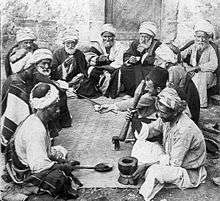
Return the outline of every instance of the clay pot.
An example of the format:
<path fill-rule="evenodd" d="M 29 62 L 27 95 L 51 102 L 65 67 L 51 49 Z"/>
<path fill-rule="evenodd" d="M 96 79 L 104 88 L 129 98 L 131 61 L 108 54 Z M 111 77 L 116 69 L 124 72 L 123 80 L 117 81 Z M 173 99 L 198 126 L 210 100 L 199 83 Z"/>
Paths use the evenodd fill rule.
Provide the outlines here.
<path fill-rule="evenodd" d="M 121 174 L 126 175 L 131 175 L 137 170 L 138 164 L 138 160 L 136 158 L 129 156 L 125 156 L 127 157 L 123 157 L 119 159 L 118 164 L 118 168 Z"/>

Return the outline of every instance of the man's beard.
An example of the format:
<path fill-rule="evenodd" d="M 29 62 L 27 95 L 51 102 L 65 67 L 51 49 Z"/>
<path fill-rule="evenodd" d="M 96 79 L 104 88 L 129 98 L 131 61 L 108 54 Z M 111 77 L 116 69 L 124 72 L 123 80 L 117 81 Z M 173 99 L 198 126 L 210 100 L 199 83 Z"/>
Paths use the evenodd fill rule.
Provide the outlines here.
<path fill-rule="evenodd" d="M 73 48 L 69 48 L 65 47 L 65 51 L 69 54 L 71 55 L 75 53 L 76 49 L 76 48 L 71 49 Z"/>
<path fill-rule="evenodd" d="M 105 48 L 109 48 L 113 46 L 114 44 L 114 42 L 112 41 L 107 41 L 103 42 Z"/>
<path fill-rule="evenodd" d="M 205 50 L 208 46 L 208 43 L 202 42 L 197 42 L 195 43 L 196 45 L 197 50 L 201 51 Z"/>
<path fill-rule="evenodd" d="M 146 40 L 141 42 L 140 40 L 140 44 L 144 44 L 146 49 L 148 49 L 151 45 L 153 39 L 151 37 L 147 42 Z"/>

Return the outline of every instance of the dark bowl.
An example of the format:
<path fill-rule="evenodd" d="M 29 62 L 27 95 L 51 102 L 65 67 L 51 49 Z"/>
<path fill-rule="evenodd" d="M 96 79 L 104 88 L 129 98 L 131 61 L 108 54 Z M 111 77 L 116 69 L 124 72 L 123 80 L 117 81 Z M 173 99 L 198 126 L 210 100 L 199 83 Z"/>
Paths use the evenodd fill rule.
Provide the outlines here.
<path fill-rule="evenodd" d="M 121 174 L 126 175 L 131 175 L 137 170 L 138 164 L 138 160 L 136 158 L 129 156 L 125 156 L 127 157 L 123 157 L 119 159 L 118 164 L 118 168 Z"/>

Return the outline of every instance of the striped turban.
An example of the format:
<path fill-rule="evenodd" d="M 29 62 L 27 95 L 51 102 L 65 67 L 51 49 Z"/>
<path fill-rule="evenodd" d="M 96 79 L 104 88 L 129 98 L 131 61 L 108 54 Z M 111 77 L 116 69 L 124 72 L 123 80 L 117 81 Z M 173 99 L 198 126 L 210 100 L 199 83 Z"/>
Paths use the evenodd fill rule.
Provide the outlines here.
<path fill-rule="evenodd" d="M 178 94 L 176 90 L 174 88 L 166 87 L 158 94 L 158 98 L 157 101 L 162 104 L 171 109 L 172 109 L 177 112 L 180 113 L 185 110 L 187 105 L 186 101 L 182 100 L 181 99 Z"/>

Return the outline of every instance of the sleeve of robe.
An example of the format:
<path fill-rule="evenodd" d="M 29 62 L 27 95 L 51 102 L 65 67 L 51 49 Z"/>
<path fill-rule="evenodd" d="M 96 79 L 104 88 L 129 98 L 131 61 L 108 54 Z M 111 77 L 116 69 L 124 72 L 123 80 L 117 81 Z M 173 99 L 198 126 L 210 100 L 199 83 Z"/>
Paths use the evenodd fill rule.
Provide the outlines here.
<path fill-rule="evenodd" d="M 10 55 L 13 50 L 16 46 L 13 46 L 9 51 L 6 56 L 5 59 L 5 69 L 6 77 L 10 77 L 8 76 L 12 75 L 12 71 L 10 63 Z"/>
<path fill-rule="evenodd" d="M 51 66 L 51 79 L 56 80 L 58 80 L 62 78 L 62 68 L 61 66 L 62 64 L 59 58 L 60 58 L 58 49 L 57 51 L 54 52 L 53 57 L 52 63 Z"/>
<path fill-rule="evenodd" d="M 148 95 L 150 94 L 145 94 L 143 95 L 142 95 L 138 103 L 137 107 L 139 110 L 139 108 L 152 106 L 153 103 L 154 105 L 154 99 L 150 96 Z M 129 98 L 131 99 L 121 101 L 116 103 L 115 104 L 118 110 L 121 111 L 125 111 L 130 108 L 131 108 L 133 104 L 134 98 Z"/>
<path fill-rule="evenodd" d="M 144 140 L 152 138 L 156 136 L 158 136 L 162 134 L 163 128 L 163 123 L 161 119 L 162 118 L 158 118 L 157 120 L 149 124 L 143 123 L 142 122 L 142 127 L 140 132 L 139 134 L 135 133 L 135 137 L 139 140 Z"/>
<path fill-rule="evenodd" d="M 27 137 L 25 141 L 26 143 L 26 147 L 27 161 L 30 168 L 32 172 L 36 173 L 41 171 L 44 170 L 48 169 L 53 166 L 54 162 L 49 159 L 48 156 L 48 149 L 47 151 L 49 144 L 48 146 L 47 136 L 45 128 L 44 129 L 42 125 L 39 125 L 33 122 L 33 123 L 32 127 L 35 129 L 32 129 L 28 132 L 31 132 L 30 135 L 26 135 Z"/>
<path fill-rule="evenodd" d="M 17 73 L 23 69 L 28 62 L 31 57 L 32 53 L 28 52 L 30 53 L 28 53 L 23 57 L 19 59 L 15 62 L 13 63 L 11 62 L 10 64 L 12 72 L 13 73 Z"/>
<path fill-rule="evenodd" d="M 185 156 L 188 151 L 189 151 L 190 145 L 192 141 L 192 135 L 190 135 L 190 130 L 178 129 L 173 135 L 172 137 L 173 141 L 171 151 L 171 153 L 169 153 L 170 157 L 170 165 L 173 166 L 180 167 L 182 164 Z"/>
<path fill-rule="evenodd" d="M 210 47 L 210 54 L 208 55 L 209 57 L 209 61 L 205 63 L 199 65 L 199 68 L 200 66 L 202 72 L 213 72 L 217 69 L 218 65 L 218 57 L 217 57 L 215 49 L 211 46 Z"/>
<path fill-rule="evenodd" d="M 138 109 L 140 109 L 144 107 L 148 107 L 153 105 L 155 101 L 153 97 L 147 93 L 141 96 L 137 106 Z M 119 111 L 125 111 L 130 108 L 131 108 L 133 104 L 134 98 L 131 98 L 129 99 L 115 103 L 116 106 Z M 139 92 L 140 91 L 142 86 L 140 85 L 142 84 L 139 84 L 135 91 L 135 93 Z"/>

